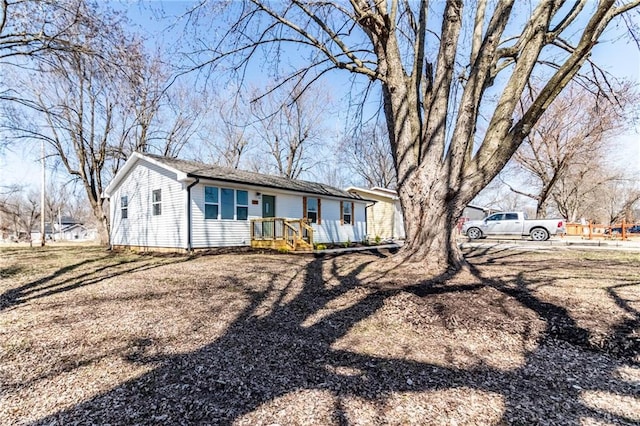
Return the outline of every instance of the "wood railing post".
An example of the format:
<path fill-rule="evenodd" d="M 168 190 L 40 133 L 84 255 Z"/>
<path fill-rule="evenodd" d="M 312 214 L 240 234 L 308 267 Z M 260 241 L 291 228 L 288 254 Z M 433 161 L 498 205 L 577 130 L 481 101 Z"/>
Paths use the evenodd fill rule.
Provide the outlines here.
<path fill-rule="evenodd" d="M 626 222 L 624 218 L 622 219 L 621 236 L 622 240 L 626 240 Z"/>
<path fill-rule="evenodd" d="M 590 240 L 592 239 L 593 225 L 591 221 L 589 221 L 588 224 L 588 228 L 589 230 L 588 235 L 588 239 Z"/>

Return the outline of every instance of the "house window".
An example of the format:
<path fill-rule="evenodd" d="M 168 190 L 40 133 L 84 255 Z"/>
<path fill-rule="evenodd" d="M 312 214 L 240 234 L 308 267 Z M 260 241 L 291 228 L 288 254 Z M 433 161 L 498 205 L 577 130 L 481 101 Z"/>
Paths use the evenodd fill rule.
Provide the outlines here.
<path fill-rule="evenodd" d="M 236 220 L 248 220 L 248 192 L 243 190 L 236 190 Z"/>
<path fill-rule="evenodd" d="M 342 224 L 346 224 L 353 225 L 353 217 L 354 203 L 352 202 L 342 202 L 341 200 L 340 204 L 341 214 L 341 222 Z"/>
<path fill-rule="evenodd" d="M 218 219 L 219 206 L 218 189 L 219 188 L 215 187 L 205 186 L 205 219 Z"/>
<path fill-rule="evenodd" d="M 234 219 L 234 189 L 221 188 L 221 219 Z"/>
<path fill-rule="evenodd" d="M 123 219 L 127 219 L 128 217 L 128 196 L 122 196 L 121 199 L 121 218 Z"/>
<path fill-rule="evenodd" d="M 305 217 L 309 223 L 321 223 L 321 199 L 317 198 L 311 198 L 303 197 L 303 209 Z"/>
<path fill-rule="evenodd" d="M 205 219 L 248 220 L 248 192 L 243 190 L 237 190 L 226 188 L 220 188 L 205 186 Z"/>
<path fill-rule="evenodd" d="M 157 189 L 152 191 L 152 206 L 153 214 L 154 216 L 161 215 L 161 189 Z"/>

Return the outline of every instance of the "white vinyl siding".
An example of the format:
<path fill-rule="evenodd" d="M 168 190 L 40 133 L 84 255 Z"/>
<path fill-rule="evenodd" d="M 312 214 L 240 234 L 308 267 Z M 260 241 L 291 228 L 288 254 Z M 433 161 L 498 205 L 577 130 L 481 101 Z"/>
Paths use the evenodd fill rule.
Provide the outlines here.
<path fill-rule="evenodd" d="M 405 239 L 405 232 L 404 225 L 403 214 L 400 201 L 396 200 L 394 203 L 394 221 L 393 219 L 394 229 L 393 238 L 400 239 Z"/>
<path fill-rule="evenodd" d="M 192 243 L 194 248 L 200 248 L 250 245 L 250 220 L 262 218 L 262 195 L 270 195 L 275 196 L 275 214 L 277 218 L 299 219 L 303 217 L 303 195 L 281 192 L 268 188 L 251 188 L 235 186 L 220 182 L 208 184 L 200 184 L 192 188 Z M 356 242 L 363 241 L 366 235 L 365 210 L 365 203 L 354 201 L 354 225 L 345 226 L 340 224 L 340 200 L 320 198 L 322 205 L 322 225 L 313 224 L 314 232 L 314 242 L 321 243 L 336 243 L 348 241 Z M 247 220 L 223 219 L 215 220 L 205 219 L 205 186 L 214 186 L 221 188 L 236 189 L 236 217 L 238 216 L 237 209 L 242 205 L 238 202 L 237 195 L 239 189 L 247 191 L 247 206 L 248 216 Z M 352 200 L 344 200 L 350 204 Z M 220 204 L 224 203 L 220 197 Z"/>
<path fill-rule="evenodd" d="M 122 221 L 122 210 L 117 203 L 111 203 L 111 244 L 144 247 L 169 247 L 182 248 L 186 247 L 185 219 L 186 193 L 181 182 L 178 183 L 176 174 L 166 169 L 140 159 L 112 195 L 112 199 L 117 200 L 127 196 L 127 219 Z M 160 215 L 153 215 L 153 191 L 161 189 Z"/>
<path fill-rule="evenodd" d="M 322 198 L 322 221 L 321 225 L 313 224 L 314 232 L 314 243 L 339 243 L 348 241 L 355 242 L 360 242 L 364 240 L 366 236 L 365 207 L 366 203 L 354 201 L 353 225 L 344 225 L 341 223 L 340 200 Z M 351 205 L 352 200 L 344 200 L 344 203 Z"/>
<path fill-rule="evenodd" d="M 252 200 L 257 200 L 256 192 L 242 187 L 230 185 L 222 182 L 214 182 L 216 183 L 198 184 L 191 189 L 192 235 L 192 248 L 226 247 L 250 245 L 250 219 L 261 217 L 261 205 L 252 204 Z M 247 191 L 247 199 L 248 205 L 241 205 L 248 210 L 247 220 L 236 220 L 238 208 L 240 205 L 237 201 L 237 191 Z M 218 219 L 209 218 L 205 219 L 205 205 L 215 205 Z M 218 189 L 217 198 L 213 196 L 213 190 L 209 190 L 208 202 L 205 204 L 205 187 Z M 226 215 L 231 219 L 223 219 L 223 210 L 227 212 Z M 223 197 L 223 189 L 231 190 Z M 225 207 L 225 203 L 232 203 Z M 211 207 L 208 208 L 211 214 Z"/>

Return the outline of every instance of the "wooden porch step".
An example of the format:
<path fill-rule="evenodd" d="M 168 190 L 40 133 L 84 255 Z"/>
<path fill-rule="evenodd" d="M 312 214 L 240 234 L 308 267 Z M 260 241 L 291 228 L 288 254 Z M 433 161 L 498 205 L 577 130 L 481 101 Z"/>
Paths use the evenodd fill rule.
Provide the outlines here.
<path fill-rule="evenodd" d="M 296 244 L 296 250 L 292 250 L 290 245 L 284 240 L 251 240 L 251 248 L 262 248 L 278 250 L 289 250 L 299 252 L 308 252 L 313 251 L 313 245 L 310 244 L 304 241 L 299 240 Z"/>

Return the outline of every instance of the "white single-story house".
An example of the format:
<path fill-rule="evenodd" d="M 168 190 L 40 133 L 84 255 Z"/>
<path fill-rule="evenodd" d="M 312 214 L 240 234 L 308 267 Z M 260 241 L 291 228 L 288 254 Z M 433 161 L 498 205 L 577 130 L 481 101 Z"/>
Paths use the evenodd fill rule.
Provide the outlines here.
<path fill-rule="evenodd" d="M 369 239 L 379 237 L 383 239 L 404 239 L 405 235 L 404 220 L 400 202 L 396 191 L 390 189 L 378 187 L 373 187 L 369 189 L 354 187 L 350 187 L 346 190 L 355 195 L 375 201 L 375 203 L 367 205 L 367 234 Z M 471 220 L 478 220 L 482 219 L 488 215 L 489 210 L 485 208 L 473 205 L 467 205 L 464 210 L 460 222 Z"/>
<path fill-rule="evenodd" d="M 368 201 L 357 195 L 324 184 L 232 169 L 195 162 L 147 154 L 133 153 L 102 194 L 110 200 L 110 240 L 113 247 L 128 247 L 138 249 L 166 248 L 191 250 L 233 246 L 288 247 L 269 245 L 273 241 L 288 242 L 291 249 L 311 247 L 313 243 L 334 243 L 363 241 L 366 235 L 366 206 Z"/>

